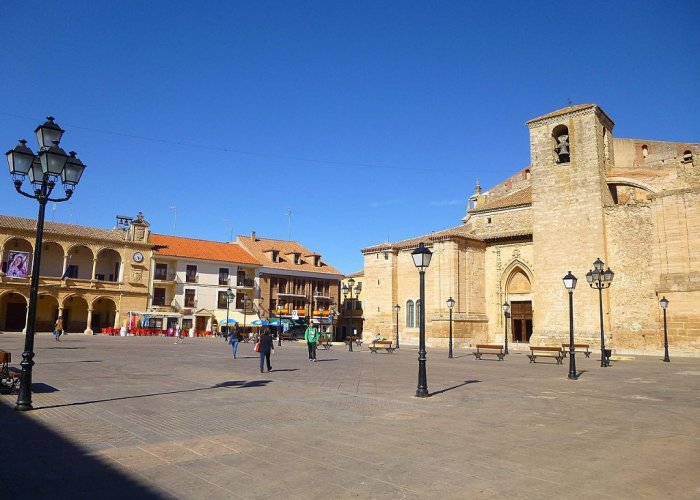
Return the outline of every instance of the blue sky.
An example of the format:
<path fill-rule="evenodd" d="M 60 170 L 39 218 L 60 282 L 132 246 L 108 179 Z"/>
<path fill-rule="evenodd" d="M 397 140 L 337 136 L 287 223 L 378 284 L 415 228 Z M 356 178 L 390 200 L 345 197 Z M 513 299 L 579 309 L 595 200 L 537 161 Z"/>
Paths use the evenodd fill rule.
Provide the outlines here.
<path fill-rule="evenodd" d="M 74 151 L 89 166 L 71 202 L 48 207 L 47 220 L 111 228 L 117 215 L 143 213 L 155 232 L 222 241 L 255 230 L 260 237 L 288 238 L 288 209 L 292 209 L 291 236 L 346 273 L 362 269 L 361 247 L 410 237 L 458 225 L 477 178 L 486 189 L 530 163 L 527 120 L 573 103 L 599 103 L 616 123 L 614 136 L 700 143 L 700 34 L 698 1 L 545 2 L 391 1 L 64 1 L 5 0 L 1 5 L 0 60 L 4 69 L 0 113 L 0 139 L 7 152 L 23 136 L 36 148 L 33 130 L 50 113 L 66 131 L 61 146 Z M 38 203 L 15 194 L 9 175 L 0 184 L 0 213 L 36 218 Z"/>

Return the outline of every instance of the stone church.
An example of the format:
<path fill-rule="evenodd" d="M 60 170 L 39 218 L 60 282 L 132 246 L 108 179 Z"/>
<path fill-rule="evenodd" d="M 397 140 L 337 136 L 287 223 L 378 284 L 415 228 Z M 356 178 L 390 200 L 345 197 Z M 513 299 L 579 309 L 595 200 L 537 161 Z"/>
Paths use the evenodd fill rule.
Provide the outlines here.
<path fill-rule="evenodd" d="M 418 343 L 419 309 L 425 307 L 427 345 L 446 347 L 449 328 L 448 298 L 453 298 L 453 336 L 457 349 L 484 342 L 503 342 L 506 330 L 510 344 L 557 345 L 569 340 L 569 298 L 562 279 L 570 271 L 579 279 L 573 294 L 575 340 L 599 349 L 601 325 L 599 290 L 589 286 L 585 276 L 598 258 L 615 273 L 610 287 L 602 291 L 603 324 L 606 347 L 618 353 L 658 353 L 663 343 L 663 311 L 658 302 L 664 297 L 669 300 L 667 315 L 670 352 L 700 353 L 700 144 L 613 138 L 614 121 L 596 104 L 572 106 L 529 120 L 531 164 L 487 191 L 478 185 L 468 200 L 466 214 L 458 226 L 407 240 L 364 248 L 364 306 L 365 336 L 381 335 L 394 340 L 398 326 L 400 342 L 409 345 Z M 432 260 L 425 274 L 425 306 L 419 300 L 419 274 L 410 255 L 421 241 L 432 251 Z M 510 304 L 510 314 L 506 316 L 501 305 Z"/>

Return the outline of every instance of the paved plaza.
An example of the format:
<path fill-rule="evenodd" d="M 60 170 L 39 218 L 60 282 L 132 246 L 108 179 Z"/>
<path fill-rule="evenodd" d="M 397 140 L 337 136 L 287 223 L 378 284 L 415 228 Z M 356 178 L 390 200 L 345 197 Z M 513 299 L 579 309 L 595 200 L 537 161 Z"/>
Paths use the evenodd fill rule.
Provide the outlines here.
<path fill-rule="evenodd" d="M 16 395 L 0 395 L 1 490 L 4 498 L 238 498 L 250 499 L 419 498 L 700 498 L 700 359 L 674 357 L 666 364 L 656 355 L 612 362 L 611 368 L 600 368 L 598 355 L 576 357 L 580 380 L 567 380 L 568 360 L 561 366 L 550 359 L 531 365 L 523 352 L 514 352 L 502 362 L 476 359 L 461 349 L 449 360 L 445 350 L 428 350 L 428 386 L 431 398 L 416 399 L 417 351 L 406 345 L 394 353 L 370 354 L 365 346 L 351 353 L 341 345 L 318 353 L 318 363 L 308 363 L 305 344 L 285 342 L 272 359 L 273 372 L 261 374 L 252 344 L 242 344 L 236 361 L 222 339 L 194 338 L 177 345 L 169 338 L 68 335 L 59 343 L 46 333 L 36 337 L 33 412 L 13 412 Z M 14 366 L 20 362 L 24 339 L 20 334 L 1 334 L 0 349 L 12 352 Z"/>

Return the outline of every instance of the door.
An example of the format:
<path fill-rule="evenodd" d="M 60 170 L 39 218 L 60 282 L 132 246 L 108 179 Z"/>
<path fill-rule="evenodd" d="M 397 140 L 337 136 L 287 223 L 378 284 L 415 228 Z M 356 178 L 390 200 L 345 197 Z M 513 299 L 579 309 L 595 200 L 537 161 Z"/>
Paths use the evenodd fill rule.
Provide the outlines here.
<path fill-rule="evenodd" d="M 528 342 L 533 332 L 533 326 L 532 301 L 524 301 L 522 302 L 512 302 L 511 307 L 511 323 L 512 341 L 521 342 Z"/>
<path fill-rule="evenodd" d="M 27 310 L 27 307 L 25 303 L 7 303 L 7 309 L 6 322 L 5 326 L 7 330 L 16 331 L 21 331 L 25 326 Z"/>

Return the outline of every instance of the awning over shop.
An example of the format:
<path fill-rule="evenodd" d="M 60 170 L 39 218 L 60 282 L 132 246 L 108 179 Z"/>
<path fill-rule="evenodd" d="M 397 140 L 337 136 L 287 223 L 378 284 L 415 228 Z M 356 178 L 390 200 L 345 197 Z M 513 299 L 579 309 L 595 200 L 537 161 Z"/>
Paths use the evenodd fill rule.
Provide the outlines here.
<path fill-rule="evenodd" d="M 260 319 L 258 315 L 254 313 L 248 314 L 245 315 L 245 319 L 243 314 L 237 311 L 230 311 L 228 315 L 229 319 L 233 319 L 238 322 L 239 326 L 244 326 L 244 318 L 245 320 L 245 326 L 249 327 L 253 321 Z M 226 311 L 225 309 L 221 311 L 217 310 L 214 316 L 217 322 L 222 325 L 226 323 Z"/>

